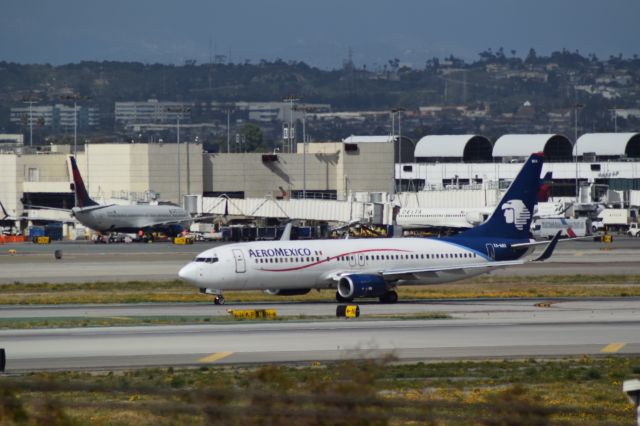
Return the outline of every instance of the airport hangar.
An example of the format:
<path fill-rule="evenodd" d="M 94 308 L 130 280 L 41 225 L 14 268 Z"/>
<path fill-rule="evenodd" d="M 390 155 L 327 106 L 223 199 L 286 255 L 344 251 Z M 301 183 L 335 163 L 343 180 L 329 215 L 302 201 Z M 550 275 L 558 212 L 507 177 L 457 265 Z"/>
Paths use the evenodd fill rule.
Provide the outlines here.
<path fill-rule="evenodd" d="M 532 152 L 545 152 L 545 171 L 553 171 L 554 196 L 575 199 L 576 182 L 609 185 L 609 198 L 623 204 L 636 206 L 640 205 L 640 133 L 595 133 L 582 135 L 577 142 L 577 150 L 568 138 L 558 134 L 504 135 L 494 143 L 479 135 L 432 135 L 423 137 L 415 146 L 410 140 L 386 136 L 351 137 L 339 142 L 297 144 L 297 153 L 207 153 L 196 143 L 137 143 L 84 144 L 77 154 L 79 166 L 91 196 L 104 203 L 126 203 L 166 201 L 175 203 L 187 196 L 196 202 L 190 208 L 194 213 L 235 214 L 240 215 L 303 218 L 332 221 L 373 220 L 372 204 L 384 204 L 383 213 L 374 214 L 384 223 L 390 223 L 392 204 L 410 207 L 482 207 L 495 205 L 500 193 L 516 175 L 526 157 Z M 0 151 L 0 199 L 11 216 L 27 215 L 33 220 L 54 215 L 69 220 L 68 214 L 49 210 L 24 209 L 21 199 L 31 204 L 63 208 L 72 208 L 74 198 L 70 188 L 70 176 L 67 159 L 71 147 L 54 145 L 39 150 L 20 147 Z M 301 199 L 303 191 L 310 199 Z"/>

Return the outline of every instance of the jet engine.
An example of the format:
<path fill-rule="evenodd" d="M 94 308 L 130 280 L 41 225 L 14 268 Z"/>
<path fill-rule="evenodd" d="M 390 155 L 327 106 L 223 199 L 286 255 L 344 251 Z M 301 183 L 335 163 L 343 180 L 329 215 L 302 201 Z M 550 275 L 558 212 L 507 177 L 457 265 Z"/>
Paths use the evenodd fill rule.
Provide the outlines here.
<path fill-rule="evenodd" d="M 465 216 L 466 221 L 470 224 L 474 226 L 476 226 L 484 222 L 486 219 L 485 215 L 484 215 L 480 212 L 467 212 Z"/>
<path fill-rule="evenodd" d="M 312 290 L 308 288 L 306 289 L 271 289 L 265 290 L 266 293 L 270 295 L 279 296 L 287 296 L 304 295 L 310 292 Z"/>
<path fill-rule="evenodd" d="M 382 277 L 377 275 L 347 275 L 340 279 L 337 290 L 339 295 L 345 299 L 349 299 L 363 297 L 379 297 L 384 295 L 387 291 L 387 287 L 386 283 Z"/>

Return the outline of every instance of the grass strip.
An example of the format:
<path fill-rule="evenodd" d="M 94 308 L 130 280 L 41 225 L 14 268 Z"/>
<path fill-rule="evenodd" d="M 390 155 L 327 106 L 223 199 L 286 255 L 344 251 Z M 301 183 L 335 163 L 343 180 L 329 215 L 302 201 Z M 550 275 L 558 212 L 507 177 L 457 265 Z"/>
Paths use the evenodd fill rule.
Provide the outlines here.
<path fill-rule="evenodd" d="M 182 325 L 213 324 L 231 324 L 245 322 L 318 321 L 343 321 L 347 319 L 338 319 L 334 316 L 290 315 L 267 318 L 248 319 L 222 315 L 213 316 L 146 316 L 124 317 L 79 317 L 15 318 L 0 318 L 0 329 L 28 329 L 61 328 L 105 327 L 124 326 Z M 362 315 L 358 320 L 374 320 L 378 319 L 391 320 L 411 320 L 448 319 L 452 317 L 445 313 L 426 312 L 422 313 L 400 314 L 380 314 Z"/>
<path fill-rule="evenodd" d="M 640 275 L 570 275 L 570 276 L 508 277 L 498 277 L 486 276 L 460 282 L 425 286 L 403 286 L 398 289 L 400 299 L 486 298 L 573 297 L 640 297 Z M 142 281 L 53 284 L 49 283 L 33 284 L 25 284 L 17 283 L 0 285 L 0 305 L 61 304 L 151 303 L 202 302 L 210 302 L 213 297 L 200 294 L 195 288 L 179 280 L 148 282 Z M 335 292 L 331 290 L 312 291 L 303 296 L 271 296 L 261 291 L 233 291 L 225 292 L 225 298 L 232 303 L 260 302 L 309 301 L 333 301 Z"/>

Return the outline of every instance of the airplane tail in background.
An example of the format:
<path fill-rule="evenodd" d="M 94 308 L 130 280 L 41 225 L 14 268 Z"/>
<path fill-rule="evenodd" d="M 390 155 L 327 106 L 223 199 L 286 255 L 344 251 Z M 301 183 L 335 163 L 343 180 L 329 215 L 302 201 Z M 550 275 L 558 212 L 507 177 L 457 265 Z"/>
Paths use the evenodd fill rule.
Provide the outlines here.
<path fill-rule="evenodd" d="M 462 239 L 469 237 L 496 237 L 512 239 L 528 239 L 531 222 L 534 208 L 538 200 L 538 194 L 541 182 L 540 176 L 544 160 L 543 153 L 535 153 L 529 157 L 490 217 L 487 221 L 477 227 L 461 233 L 456 236 Z"/>
<path fill-rule="evenodd" d="M 99 204 L 90 198 L 87 192 L 82 178 L 76 163 L 75 156 L 69 156 L 72 171 L 76 201 L 76 207 L 80 207 L 80 208 L 99 205 Z"/>
<path fill-rule="evenodd" d="M 538 193 L 538 202 L 547 202 L 551 196 L 552 176 L 552 172 L 547 172 L 543 178 L 541 179 L 540 186 Z"/>

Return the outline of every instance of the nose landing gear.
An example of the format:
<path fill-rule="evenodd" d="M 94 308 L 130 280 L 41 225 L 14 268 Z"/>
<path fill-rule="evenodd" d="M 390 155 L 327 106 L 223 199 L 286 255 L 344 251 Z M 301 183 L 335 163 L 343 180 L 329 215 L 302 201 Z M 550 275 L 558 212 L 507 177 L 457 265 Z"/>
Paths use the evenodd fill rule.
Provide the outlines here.
<path fill-rule="evenodd" d="M 225 299 L 221 290 L 205 288 L 200 288 L 199 290 L 201 294 L 210 295 L 214 295 L 214 300 L 213 300 L 215 305 L 222 305 L 225 303 Z"/>

